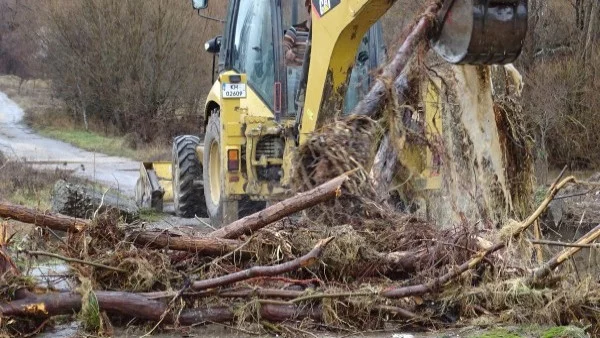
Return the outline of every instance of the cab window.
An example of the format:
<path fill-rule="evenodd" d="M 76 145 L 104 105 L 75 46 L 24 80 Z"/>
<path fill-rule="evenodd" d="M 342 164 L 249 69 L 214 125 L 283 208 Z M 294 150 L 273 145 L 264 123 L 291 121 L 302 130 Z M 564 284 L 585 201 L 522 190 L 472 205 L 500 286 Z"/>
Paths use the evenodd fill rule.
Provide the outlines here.
<path fill-rule="evenodd" d="M 273 108 L 273 91 L 275 79 L 274 66 L 275 68 L 275 55 L 273 39 L 272 9 L 270 0 L 240 0 L 238 6 L 235 31 L 234 32 L 231 61 L 231 64 L 234 70 L 247 75 L 248 84 L 263 100 L 269 107 Z"/>

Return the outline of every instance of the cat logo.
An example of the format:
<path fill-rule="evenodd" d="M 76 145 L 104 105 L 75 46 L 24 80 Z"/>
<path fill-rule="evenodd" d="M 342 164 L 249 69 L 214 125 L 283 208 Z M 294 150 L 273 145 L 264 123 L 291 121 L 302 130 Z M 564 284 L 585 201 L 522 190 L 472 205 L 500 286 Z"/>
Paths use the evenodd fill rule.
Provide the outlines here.
<path fill-rule="evenodd" d="M 341 0 L 312 0 L 313 7 L 317 13 L 319 18 L 320 17 L 324 15 L 337 6 L 341 3 Z"/>
<path fill-rule="evenodd" d="M 322 16 L 323 15 L 328 12 L 331 8 L 331 4 L 330 0 L 320 0 L 320 12 Z"/>

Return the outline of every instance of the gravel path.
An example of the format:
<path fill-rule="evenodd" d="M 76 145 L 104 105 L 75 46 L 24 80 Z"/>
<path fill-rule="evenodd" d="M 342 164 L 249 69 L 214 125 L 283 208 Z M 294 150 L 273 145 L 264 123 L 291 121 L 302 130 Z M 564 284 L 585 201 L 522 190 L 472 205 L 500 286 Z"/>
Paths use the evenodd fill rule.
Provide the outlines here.
<path fill-rule="evenodd" d="M 0 151 L 7 157 L 31 162 L 36 166 L 47 168 L 57 168 L 71 170 L 77 175 L 119 190 L 123 194 L 133 197 L 135 184 L 138 177 L 139 163 L 130 159 L 86 151 L 73 146 L 67 143 L 44 137 L 37 134 L 23 123 L 23 110 L 13 101 L 8 98 L 4 93 L 0 92 Z"/>

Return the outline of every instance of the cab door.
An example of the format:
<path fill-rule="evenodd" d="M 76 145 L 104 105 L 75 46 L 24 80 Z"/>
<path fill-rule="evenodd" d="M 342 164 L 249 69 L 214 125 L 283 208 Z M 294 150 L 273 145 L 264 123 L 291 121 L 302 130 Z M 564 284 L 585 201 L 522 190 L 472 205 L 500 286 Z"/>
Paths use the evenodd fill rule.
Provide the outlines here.
<path fill-rule="evenodd" d="M 227 31 L 224 72 L 229 74 L 233 72 L 245 76 L 249 90 L 245 97 L 250 101 L 260 100 L 271 112 L 279 112 L 281 108 L 280 84 L 281 80 L 279 42 L 281 34 L 277 28 L 281 26 L 278 2 L 282 0 L 237 0 L 230 3 L 229 15 Z M 222 85 L 227 83 L 222 81 Z"/>

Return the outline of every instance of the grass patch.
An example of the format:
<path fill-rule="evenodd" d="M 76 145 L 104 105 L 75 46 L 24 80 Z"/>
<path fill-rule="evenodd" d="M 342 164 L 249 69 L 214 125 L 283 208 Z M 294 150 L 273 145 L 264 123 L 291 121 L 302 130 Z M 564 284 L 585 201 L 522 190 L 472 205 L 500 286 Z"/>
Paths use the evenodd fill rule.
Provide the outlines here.
<path fill-rule="evenodd" d="M 134 158 L 139 155 L 136 151 L 130 148 L 126 147 L 124 137 L 108 137 L 96 133 L 83 130 L 70 130 L 49 128 L 39 130 L 40 134 L 44 136 L 57 139 L 71 144 L 82 149 L 94 152 L 100 152 L 108 155 L 129 157 L 130 158 Z"/>
<path fill-rule="evenodd" d="M 476 332 L 472 333 L 467 336 L 469 338 L 522 338 L 520 337 L 529 338 L 583 338 L 588 337 L 584 329 L 572 326 L 543 327 L 538 325 L 522 325 L 524 326 L 519 326 L 507 328 L 495 328 L 487 330 L 479 330 Z"/>
<path fill-rule="evenodd" d="M 560 326 L 559 327 L 555 327 L 547 329 L 541 334 L 540 338 L 584 338 L 588 336 L 583 329 L 571 326 Z"/>
<path fill-rule="evenodd" d="M 142 209 L 140 210 L 140 214 L 139 216 L 141 220 L 148 222 L 157 222 L 165 218 L 165 214 L 157 211 L 153 209 Z"/>

